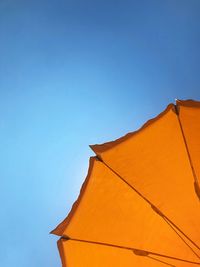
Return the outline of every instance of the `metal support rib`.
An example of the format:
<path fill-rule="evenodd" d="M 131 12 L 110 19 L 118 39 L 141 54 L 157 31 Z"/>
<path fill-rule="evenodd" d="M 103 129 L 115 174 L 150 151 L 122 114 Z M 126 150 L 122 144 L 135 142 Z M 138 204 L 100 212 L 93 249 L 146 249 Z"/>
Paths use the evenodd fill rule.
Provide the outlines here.
<path fill-rule="evenodd" d="M 132 251 L 135 255 L 140 256 L 142 256 L 147 257 L 152 255 L 154 256 L 158 256 L 164 258 L 170 259 L 173 260 L 180 261 L 196 265 L 200 265 L 200 262 L 196 262 L 187 260 L 180 258 L 175 257 L 162 254 L 161 254 L 154 252 L 145 250 L 141 250 L 136 248 L 124 246 L 107 243 L 95 241 L 85 240 L 84 239 L 72 238 L 67 236 L 63 236 L 60 238 L 66 240 L 70 240 L 74 241 L 87 243 L 97 245 L 112 247 L 122 249 L 128 250 Z"/>
<path fill-rule="evenodd" d="M 191 169 L 193 174 L 194 180 L 194 188 L 197 195 L 200 201 L 200 188 L 196 173 L 193 165 L 189 149 L 186 139 L 186 137 L 184 133 L 183 128 L 179 115 L 179 110 L 177 105 L 175 105 L 175 109 L 177 116 L 179 124 L 183 139 L 189 161 Z"/>

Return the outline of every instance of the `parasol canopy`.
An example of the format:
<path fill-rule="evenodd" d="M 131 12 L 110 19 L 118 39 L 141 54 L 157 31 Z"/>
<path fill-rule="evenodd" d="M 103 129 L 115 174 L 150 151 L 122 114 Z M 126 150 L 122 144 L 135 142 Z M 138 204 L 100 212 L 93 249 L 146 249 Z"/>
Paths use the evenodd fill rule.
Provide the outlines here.
<path fill-rule="evenodd" d="M 97 156 L 90 158 L 88 174 L 78 197 L 66 219 L 58 225 L 51 233 L 61 236 L 58 245 L 63 267 L 162 267 L 166 266 L 193 267 L 200 265 L 200 152 L 200 102 L 189 100 L 182 101 L 177 100 L 175 105 L 170 103 L 164 112 L 146 123 L 140 129 L 114 141 L 99 145 L 90 146 Z"/>

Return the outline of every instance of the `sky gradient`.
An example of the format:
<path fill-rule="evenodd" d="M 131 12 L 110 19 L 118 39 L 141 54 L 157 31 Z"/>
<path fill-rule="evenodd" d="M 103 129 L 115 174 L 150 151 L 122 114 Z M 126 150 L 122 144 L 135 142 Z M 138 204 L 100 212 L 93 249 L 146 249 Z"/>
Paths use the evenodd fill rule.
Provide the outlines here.
<path fill-rule="evenodd" d="M 142 0 L 138 1 L 130 0 L 40 0 L 28 1 L 0 0 L 0 121 L 1 137 L 0 170 L 1 192 L 0 196 L 1 206 L 0 218 L 1 222 L 0 266 L 7 267 L 13 266 L 18 267 L 57 267 L 61 265 L 56 245 L 57 237 L 48 234 L 67 214 L 76 198 L 87 171 L 89 157 L 93 155 L 88 145 L 112 140 L 138 128 L 147 120 L 155 116 L 176 98 L 200 100 L 200 15 L 200 0 Z"/>

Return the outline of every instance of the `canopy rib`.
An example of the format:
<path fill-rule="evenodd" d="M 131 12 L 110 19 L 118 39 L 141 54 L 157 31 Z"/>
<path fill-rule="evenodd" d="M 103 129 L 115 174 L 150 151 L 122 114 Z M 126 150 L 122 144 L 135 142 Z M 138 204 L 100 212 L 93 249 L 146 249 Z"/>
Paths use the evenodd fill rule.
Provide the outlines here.
<path fill-rule="evenodd" d="M 60 238 L 66 240 L 70 240 L 74 241 L 87 243 L 97 245 L 112 247 L 116 248 L 129 250 L 133 252 L 134 254 L 139 255 L 139 251 L 140 252 L 140 256 L 144 255 L 144 257 L 151 255 L 157 256 L 170 259 L 184 262 L 197 265 L 200 265 L 200 262 L 189 261 L 189 260 L 184 259 L 170 256 L 150 251 L 137 249 L 138 248 L 129 247 L 118 245 L 107 243 L 95 241 L 81 239 L 68 237 L 69 236 L 63 236 Z M 134 252 L 137 251 L 137 254 Z"/>
<path fill-rule="evenodd" d="M 174 227 L 164 218 L 163 218 L 169 226 L 169 228 L 170 226 L 172 230 L 173 229 L 180 238 L 189 248 L 198 258 L 199 260 L 200 258 L 200 257 L 194 250 L 183 238 L 178 232 L 175 228 L 174 230 Z"/>
<path fill-rule="evenodd" d="M 172 267 L 176 267 L 176 266 L 168 263 L 164 261 L 158 259 L 151 256 L 146 256 L 149 258 L 153 260 L 157 261 L 161 263 Z"/>
<path fill-rule="evenodd" d="M 174 223 L 158 208 L 150 201 L 136 189 L 128 182 L 119 174 L 106 163 L 104 162 L 102 158 L 101 158 L 97 155 L 96 154 L 96 158 L 100 161 L 108 168 L 119 178 L 125 183 L 141 197 L 151 206 L 152 210 L 162 217 L 165 221 L 166 223 L 166 220 L 172 225 L 188 240 L 197 248 L 200 250 L 200 247 L 189 237 Z M 180 234 L 179 236 L 173 227 L 172 228 L 179 238 L 180 238 Z M 188 246 L 190 247 L 189 243 Z M 183 241 L 182 238 L 181 240 Z M 198 257 L 199 259 L 199 256 Z"/>
<path fill-rule="evenodd" d="M 184 133 L 183 127 L 179 116 L 179 110 L 177 105 L 175 105 L 175 108 L 179 124 L 180 128 L 184 143 L 187 153 L 187 156 L 189 160 L 190 165 L 194 179 L 194 185 L 195 191 L 200 201 L 200 188 L 196 173 L 193 165 L 192 160 L 189 149 L 187 142 L 186 137 Z"/>

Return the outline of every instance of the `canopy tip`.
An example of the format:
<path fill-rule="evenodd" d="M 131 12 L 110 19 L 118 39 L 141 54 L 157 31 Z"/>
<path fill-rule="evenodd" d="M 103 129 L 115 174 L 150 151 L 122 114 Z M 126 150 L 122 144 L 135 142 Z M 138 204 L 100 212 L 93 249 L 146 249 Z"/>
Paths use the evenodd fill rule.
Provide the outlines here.
<path fill-rule="evenodd" d="M 50 234 L 54 234 L 54 230 L 53 230 L 48 233 Z"/>

